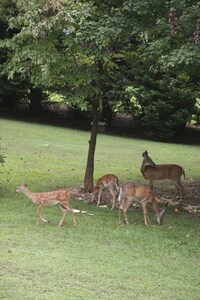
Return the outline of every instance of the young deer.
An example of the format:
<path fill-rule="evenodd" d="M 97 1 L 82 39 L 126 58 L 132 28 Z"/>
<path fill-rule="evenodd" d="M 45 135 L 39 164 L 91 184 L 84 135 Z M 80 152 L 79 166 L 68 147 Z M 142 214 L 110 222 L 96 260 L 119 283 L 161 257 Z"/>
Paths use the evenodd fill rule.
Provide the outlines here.
<path fill-rule="evenodd" d="M 127 211 L 132 202 L 135 201 L 140 202 L 142 206 L 144 217 L 144 222 L 147 227 L 149 222 L 150 224 L 150 220 L 148 216 L 147 208 L 147 204 L 151 203 L 153 209 L 156 215 L 158 224 L 162 224 L 164 218 L 164 214 L 165 210 L 163 209 L 159 210 L 158 206 L 157 201 L 151 188 L 147 186 L 130 182 L 125 184 L 120 187 L 120 190 L 118 200 L 120 204 L 119 211 L 119 224 L 121 224 L 121 212 L 123 212 L 126 225 L 127 224 L 129 224 L 127 216 Z"/>
<path fill-rule="evenodd" d="M 112 210 L 115 206 L 116 192 L 118 193 L 119 187 L 119 182 L 118 177 L 113 174 L 106 174 L 97 180 L 96 185 L 93 191 L 92 196 L 93 201 L 94 199 L 96 194 L 98 193 L 98 197 L 97 206 L 99 206 L 100 202 L 101 195 L 103 190 L 106 188 L 108 188 L 110 191 L 112 195 Z"/>
<path fill-rule="evenodd" d="M 143 158 L 143 161 L 140 170 L 144 178 L 149 180 L 149 184 L 152 189 L 153 189 L 153 180 L 157 180 L 166 179 L 170 180 L 174 185 L 176 188 L 176 193 L 173 199 L 174 201 L 176 197 L 179 193 L 180 198 L 180 202 L 182 200 L 183 190 L 184 188 L 180 181 L 182 180 L 180 179 L 185 179 L 185 173 L 184 169 L 180 166 L 175 164 L 162 164 L 156 165 L 148 155 L 148 154 L 147 150 L 142 154 Z"/>
<path fill-rule="evenodd" d="M 44 222 L 48 222 L 47 220 L 42 217 L 41 212 L 42 212 L 43 206 L 52 205 L 59 205 L 63 212 L 63 215 L 59 223 L 59 228 L 63 224 L 67 211 L 71 211 L 70 212 L 73 218 L 74 226 L 76 225 L 76 221 L 74 215 L 73 209 L 69 207 L 69 200 L 70 202 L 71 195 L 70 191 L 66 189 L 64 190 L 59 190 L 50 192 L 34 193 L 29 190 L 27 185 L 25 183 L 20 186 L 20 187 L 16 189 L 16 192 L 25 194 L 29 199 L 31 199 L 32 203 L 37 206 L 37 213 L 36 211 L 37 218 L 36 225 L 38 225 L 40 219 Z"/>

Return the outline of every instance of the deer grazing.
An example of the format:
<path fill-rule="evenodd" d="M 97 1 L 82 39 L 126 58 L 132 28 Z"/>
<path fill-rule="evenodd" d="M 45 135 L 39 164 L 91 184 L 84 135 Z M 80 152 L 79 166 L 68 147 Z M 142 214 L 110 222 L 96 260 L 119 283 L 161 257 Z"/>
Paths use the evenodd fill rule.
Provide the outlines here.
<path fill-rule="evenodd" d="M 180 166 L 176 164 L 162 164 L 156 165 L 148 155 L 148 154 L 147 150 L 142 154 L 143 158 L 143 161 L 140 170 L 144 178 L 149 180 L 149 184 L 152 189 L 153 189 L 153 181 L 156 180 L 167 179 L 171 181 L 174 185 L 176 188 L 176 193 L 173 199 L 174 201 L 176 197 L 178 194 L 180 197 L 180 202 L 182 199 L 183 191 L 184 187 L 181 183 L 181 179 L 185 179 L 185 173 L 184 169 Z"/>
<path fill-rule="evenodd" d="M 118 193 L 119 187 L 119 182 L 118 177 L 113 174 L 106 174 L 97 180 L 96 185 L 93 191 L 92 196 L 92 200 L 94 200 L 96 194 L 98 194 L 98 197 L 97 206 L 99 206 L 102 192 L 105 188 L 108 188 L 110 191 L 112 195 L 112 209 L 114 208 L 115 204 L 116 197 L 116 193 Z"/>
<path fill-rule="evenodd" d="M 147 186 L 131 182 L 123 185 L 120 188 L 118 199 L 120 205 L 119 208 L 119 224 L 121 224 L 121 213 L 123 212 L 126 225 L 127 224 L 129 224 L 127 216 L 127 211 L 129 207 L 132 203 L 134 201 L 141 203 L 143 211 L 144 217 L 144 222 L 147 227 L 150 222 L 150 220 L 148 216 L 147 205 L 151 204 L 154 211 L 155 212 L 158 224 L 162 224 L 164 218 L 164 214 L 165 210 L 163 209 L 159 210 L 158 206 L 157 201 L 151 188 Z"/>
<path fill-rule="evenodd" d="M 71 193 L 68 189 L 48 192 L 34 193 L 29 190 L 27 185 L 25 183 L 15 190 L 17 191 L 15 192 L 22 193 L 26 196 L 31 200 L 33 204 L 37 206 L 37 210 L 36 214 L 37 216 L 36 225 L 38 225 L 40 218 L 43 222 L 47 223 L 48 221 L 42 217 L 41 213 L 43 208 L 43 206 L 54 205 L 59 205 L 63 212 L 63 215 L 59 223 L 59 228 L 63 224 L 67 211 L 71 211 L 70 212 L 73 218 L 74 226 L 76 225 L 76 221 L 74 215 L 73 209 L 69 207 L 69 202 L 71 197 Z"/>

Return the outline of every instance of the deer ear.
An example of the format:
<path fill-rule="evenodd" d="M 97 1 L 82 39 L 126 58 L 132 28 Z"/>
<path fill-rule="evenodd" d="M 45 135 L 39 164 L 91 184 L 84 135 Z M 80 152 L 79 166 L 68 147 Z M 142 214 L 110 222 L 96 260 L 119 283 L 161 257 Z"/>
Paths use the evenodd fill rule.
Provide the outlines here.
<path fill-rule="evenodd" d="M 143 157 L 148 156 L 148 152 L 145 150 L 146 151 L 142 153 L 142 155 Z"/>

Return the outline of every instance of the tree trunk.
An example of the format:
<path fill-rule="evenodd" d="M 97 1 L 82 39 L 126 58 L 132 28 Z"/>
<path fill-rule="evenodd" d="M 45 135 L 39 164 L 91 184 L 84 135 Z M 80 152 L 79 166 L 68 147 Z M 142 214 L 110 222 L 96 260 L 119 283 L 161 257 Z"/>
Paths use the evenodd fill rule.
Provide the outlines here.
<path fill-rule="evenodd" d="M 89 146 L 88 155 L 86 169 L 84 181 L 84 188 L 86 192 L 92 192 L 93 190 L 93 181 L 94 163 L 94 159 L 96 143 L 97 134 L 98 124 L 98 102 L 96 102 L 93 104 L 92 113 L 92 118 L 93 118 L 92 122 L 91 137 L 90 135 Z"/>
<path fill-rule="evenodd" d="M 32 88 L 30 91 L 30 111 L 31 115 L 38 115 L 42 113 L 42 90 L 37 88 Z"/>

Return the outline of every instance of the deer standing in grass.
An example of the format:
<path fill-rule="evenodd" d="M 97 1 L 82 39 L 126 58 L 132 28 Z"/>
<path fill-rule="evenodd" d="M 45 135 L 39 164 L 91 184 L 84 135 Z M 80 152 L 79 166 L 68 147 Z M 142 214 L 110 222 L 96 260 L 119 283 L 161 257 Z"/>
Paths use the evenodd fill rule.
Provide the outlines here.
<path fill-rule="evenodd" d="M 180 166 L 176 164 L 162 164 L 156 165 L 148 155 L 148 154 L 147 150 L 142 154 L 143 158 L 143 161 L 140 170 L 143 175 L 144 178 L 149 180 L 149 184 L 152 189 L 153 189 L 153 181 L 156 180 L 167 179 L 171 181 L 174 185 L 176 188 L 176 193 L 173 199 L 174 200 L 179 193 L 180 199 L 181 202 L 182 198 L 184 186 L 181 183 L 181 179 L 185 179 L 185 173 L 184 169 Z"/>
<path fill-rule="evenodd" d="M 147 227 L 150 222 L 150 220 L 148 216 L 147 205 L 151 204 L 154 211 L 155 212 L 158 224 L 162 224 L 164 218 L 164 214 L 165 210 L 163 209 L 159 210 L 158 206 L 157 201 L 151 188 L 147 186 L 131 182 L 123 185 L 120 188 L 118 200 L 120 205 L 119 208 L 119 224 L 121 224 L 121 213 L 123 212 L 126 225 L 127 224 L 129 224 L 127 216 L 127 211 L 129 207 L 132 203 L 134 201 L 141 203 L 143 211 L 144 217 L 144 222 Z"/>
<path fill-rule="evenodd" d="M 102 192 L 105 188 L 108 188 L 110 191 L 112 195 L 112 209 L 114 208 L 115 204 L 116 197 L 116 193 L 118 193 L 119 187 L 119 182 L 118 177 L 113 174 L 106 174 L 97 180 L 96 185 L 93 191 L 92 196 L 92 200 L 94 200 L 96 194 L 98 194 L 98 197 L 97 206 L 99 206 Z"/>
<path fill-rule="evenodd" d="M 29 190 L 27 185 L 25 183 L 15 190 L 17 191 L 15 192 L 22 193 L 27 196 L 31 200 L 33 204 L 37 206 L 37 210 L 36 214 L 37 216 L 36 225 L 38 225 L 40 218 L 43 222 L 47 223 L 48 221 L 42 217 L 41 213 L 43 208 L 43 206 L 54 205 L 59 205 L 63 212 L 63 215 L 60 221 L 58 227 L 62 226 L 63 223 L 66 216 L 67 211 L 71 211 L 70 212 L 73 218 L 74 226 L 76 225 L 76 221 L 74 215 L 73 209 L 69 207 L 69 202 L 71 197 L 71 193 L 68 189 L 48 192 L 34 193 Z"/>

